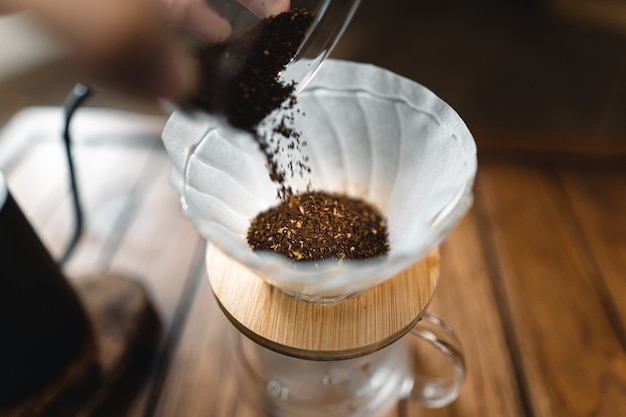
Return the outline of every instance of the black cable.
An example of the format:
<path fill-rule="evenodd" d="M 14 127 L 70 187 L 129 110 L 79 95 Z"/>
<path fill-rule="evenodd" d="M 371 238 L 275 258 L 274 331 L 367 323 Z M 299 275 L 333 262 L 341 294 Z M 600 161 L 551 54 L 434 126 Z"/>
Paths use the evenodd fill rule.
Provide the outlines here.
<path fill-rule="evenodd" d="M 64 105 L 64 113 L 65 121 L 63 131 L 63 136 L 66 152 L 70 184 L 72 193 L 72 197 L 75 219 L 75 225 L 73 234 L 69 243 L 59 261 L 60 265 L 66 263 L 71 256 L 83 231 L 83 216 L 72 155 L 71 150 L 71 145 L 70 126 L 72 117 L 76 110 L 83 102 L 87 98 L 91 95 L 91 90 L 87 86 L 80 84 L 76 84 L 66 98 Z"/>

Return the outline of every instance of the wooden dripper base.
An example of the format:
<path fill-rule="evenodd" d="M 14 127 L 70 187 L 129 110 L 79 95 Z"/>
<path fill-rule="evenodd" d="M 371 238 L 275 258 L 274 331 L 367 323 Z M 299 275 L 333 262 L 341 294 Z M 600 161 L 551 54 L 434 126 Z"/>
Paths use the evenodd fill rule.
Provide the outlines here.
<path fill-rule="evenodd" d="M 432 297 L 439 277 L 439 252 L 435 251 L 409 268 L 365 293 L 338 303 L 318 304 L 304 301 L 289 295 L 269 285 L 245 267 L 228 257 L 214 246 L 208 245 L 206 257 L 206 263 L 210 283 L 215 296 L 224 313 L 238 330 L 260 345 L 289 356 L 315 360 L 337 360 L 366 355 L 387 346 L 402 337 L 417 323 Z"/>

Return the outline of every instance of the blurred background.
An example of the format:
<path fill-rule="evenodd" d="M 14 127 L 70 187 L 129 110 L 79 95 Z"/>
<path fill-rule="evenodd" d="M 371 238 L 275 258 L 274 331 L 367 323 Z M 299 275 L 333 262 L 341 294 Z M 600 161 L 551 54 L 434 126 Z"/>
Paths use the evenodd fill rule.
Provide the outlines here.
<path fill-rule="evenodd" d="M 358 12 L 334 51 L 333 57 L 376 64 L 424 84 L 453 106 L 465 120 L 481 145 L 488 147 L 506 136 L 511 141 L 544 143 L 557 140 L 575 144 L 584 143 L 602 145 L 626 140 L 626 0 L 445 0 L 433 2 L 410 0 L 363 0 Z M 50 40 L 21 16 L 0 17 L 0 36 L 5 40 L 0 55 L 0 82 L 1 86 L 0 122 L 4 123 L 11 115 L 26 105 L 58 105 L 79 77 L 64 59 L 63 48 Z M 157 109 L 117 97 L 100 94 L 89 104 L 152 112 Z"/>
<path fill-rule="evenodd" d="M 572 138 L 601 138 L 626 137 L 626 5 L 624 1 L 554 0 L 457 1 L 451 0 L 433 2 L 415 1 L 399 1 L 389 2 L 366 0 L 335 54 L 350 59 L 378 64 L 424 84 L 457 109 L 472 130 L 487 133 L 515 132 L 522 136 L 551 136 L 555 133 Z"/>

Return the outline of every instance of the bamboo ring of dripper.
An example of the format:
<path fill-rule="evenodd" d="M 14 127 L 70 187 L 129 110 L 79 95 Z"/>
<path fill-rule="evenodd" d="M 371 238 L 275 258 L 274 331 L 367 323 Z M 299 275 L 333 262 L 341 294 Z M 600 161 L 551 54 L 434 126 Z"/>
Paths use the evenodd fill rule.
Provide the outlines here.
<path fill-rule="evenodd" d="M 435 251 L 409 268 L 363 294 L 338 303 L 318 304 L 297 299 L 269 285 L 245 267 L 228 257 L 213 245 L 209 245 L 206 255 L 206 263 L 210 283 L 219 305 L 236 328 L 258 344 L 286 355 L 313 360 L 337 360 L 360 356 L 376 351 L 398 340 L 416 324 L 427 306 L 435 290 L 439 274 L 439 252 Z"/>

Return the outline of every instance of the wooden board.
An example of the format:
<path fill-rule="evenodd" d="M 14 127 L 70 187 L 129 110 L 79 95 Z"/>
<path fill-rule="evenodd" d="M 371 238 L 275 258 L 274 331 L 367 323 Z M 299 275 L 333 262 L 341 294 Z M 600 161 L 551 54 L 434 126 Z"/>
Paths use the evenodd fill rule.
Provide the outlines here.
<path fill-rule="evenodd" d="M 626 280 L 623 275 L 626 270 L 626 211 L 626 170 L 616 171 L 607 171 L 603 169 L 595 171 L 579 171 L 570 169 L 559 172 L 559 177 L 565 191 L 565 197 L 570 203 L 585 246 L 580 249 L 586 254 L 585 261 L 590 272 L 595 279 L 596 287 L 606 309 L 609 319 L 613 322 L 617 333 L 622 341 L 622 345 L 626 348 L 626 303 L 623 299 L 626 295 Z"/>
<path fill-rule="evenodd" d="M 503 331 L 506 324 L 501 316 L 492 285 L 493 277 L 489 268 L 489 263 L 481 243 L 481 225 L 473 209 L 463 220 L 441 247 L 441 269 L 438 288 L 428 309 L 432 313 L 436 314 L 448 322 L 458 335 L 463 349 L 467 371 L 465 380 L 458 399 L 452 404 L 441 409 L 428 409 L 408 400 L 404 406 L 408 408 L 407 415 L 425 417 L 480 417 L 493 416 L 519 417 L 525 415 L 522 405 L 514 368 L 508 348 L 508 342 Z"/>
<path fill-rule="evenodd" d="M 514 362 L 518 368 L 527 409 L 535 416 L 626 416 L 626 353 L 607 315 L 604 300 L 597 290 L 595 270 L 589 270 L 587 243 L 580 233 L 579 223 L 564 194 L 563 185 L 553 171 L 496 164 L 482 167 L 477 185 L 478 211 L 489 221 L 487 233 L 491 235 L 486 244 L 487 255 L 498 277 L 495 285 L 505 323 L 505 331 L 511 343 Z M 625 294 L 613 294 L 622 302 Z"/>

